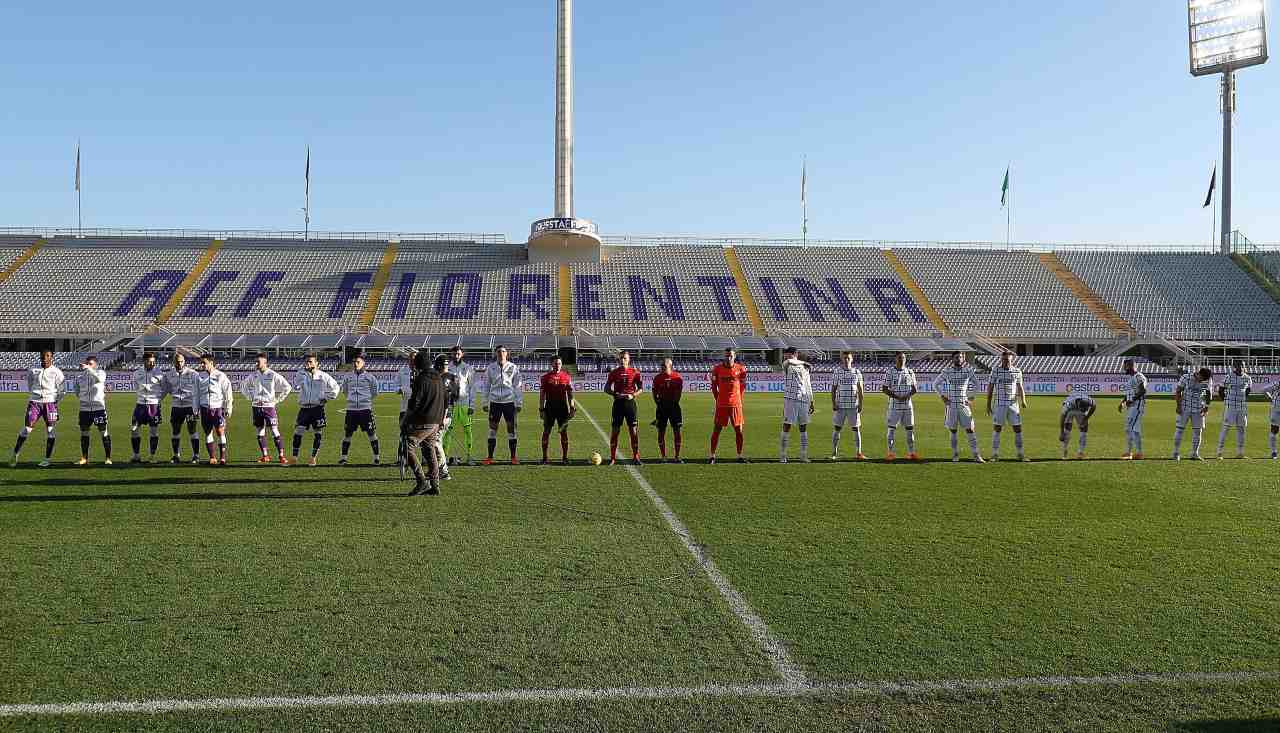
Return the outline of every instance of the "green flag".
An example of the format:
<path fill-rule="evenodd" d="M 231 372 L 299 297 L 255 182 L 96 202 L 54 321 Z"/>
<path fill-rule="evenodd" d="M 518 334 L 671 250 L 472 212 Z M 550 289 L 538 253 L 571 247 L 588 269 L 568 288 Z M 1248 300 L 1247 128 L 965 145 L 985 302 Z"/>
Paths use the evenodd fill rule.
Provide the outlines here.
<path fill-rule="evenodd" d="M 1001 204 L 1002 208 L 1007 205 L 1008 195 L 1010 184 L 1010 173 L 1008 167 L 1005 173 L 1001 190 Z"/>

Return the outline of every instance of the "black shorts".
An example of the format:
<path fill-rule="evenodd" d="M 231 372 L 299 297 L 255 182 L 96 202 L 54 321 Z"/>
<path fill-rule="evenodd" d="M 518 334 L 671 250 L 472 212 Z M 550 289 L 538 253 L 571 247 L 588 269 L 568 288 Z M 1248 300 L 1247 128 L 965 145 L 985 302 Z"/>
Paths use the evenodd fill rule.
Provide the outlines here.
<path fill-rule="evenodd" d="M 615 398 L 612 410 L 612 428 L 616 429 L 620 428 L 624 421 L 630 427 L 635 427 L 637 424 L 637 411 L 636 404 L 634 399 L 629 399 Z"/>
<path fill-rule="evenodd" d="M 562 429 L 566 427 L 570 419 L 570 412 L 568 406 L 562 403 L 548 403 L 545 407 L 542 417 L 544 429 L 549 429 L 555 425 L 559 425 Z"/>
<path fill-rule="evenodd" d="M 490 425 L 496 427 L 501 419 L 505 419 L 510 426 L 515 426 L 516 422 L 516 408 L 515 403 L 489 403 L 489 421 Z"/>
<path fill-rule="evenodd" d="M 683 423 L 682 414 L 682 409 L 680 404 L 677 400 L 676 402 L 660 402 L 657 404 L 656 417 L 656 425 L 659 430 L 665 430 L 669 423 L 674 429 L 680 429 Z"/>

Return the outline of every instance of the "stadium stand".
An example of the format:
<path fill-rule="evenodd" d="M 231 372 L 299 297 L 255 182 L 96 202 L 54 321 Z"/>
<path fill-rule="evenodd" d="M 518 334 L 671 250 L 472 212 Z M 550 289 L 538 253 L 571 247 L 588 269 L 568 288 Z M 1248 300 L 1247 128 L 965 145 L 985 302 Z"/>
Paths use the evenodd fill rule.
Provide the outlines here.
<path fill-rule="evenodd" d="M 894 250 L 934 307 L 955 332 L 1008 341 L 1112 340 L 1118 335 L 1099 319 L 1040 262 L 1038 255 L 1027 251 L 987 251 L 902 248 Z"/>
<path fill-rule="evenodd" d="M 1209 254 L 1136 253 L 1065 251 L 1057 254 L 1084 282 L 1141 332 L 1158 334 L 1174 339 L 1249 338 L 1280 331 L 1280 306 L 1228 257 Z"/>
<path fill-rule="evenodd" d="M 111 334 L 127 329 L 140 329 L 151 323 L 209 244 L 209 240 L 169 239 L 156 244 L 115 238 L 53 239 L 3 283 L 0 298 L 0 333 L 89 334 Z"/>
<path fill-rule="evenodd" d="M 1028 374 L 1122 374 L 1124 357 L 1060 356 L 1022 356 L 1017 359 L 1016 365 Z M 1135 368 L 1146 375 L 1165 375 L 1171 373 L 1168 369 L 1144 359 L 1135 359 Z M 998 366 L 1001 357 L 995 356 L 977 356 L 976 361 L 988 369 Z"/>
<path fill-rule="evenodd" d="M 613 249 L 604 263 L 575 264 L 571 266 L 574 305 L 573 322 L 575 326 L 593 334 L 675 335 L 692 334 L 735 335 L 753 332 L 752 327 L 736 283 L 720 248 L 691 246 L 637 247 Z"/>
<path fill-rule="evenodd" d="M 401 243 L 374 321 L 378 328 L 388 333 L 518 334 L 548 332 L 557 329 L 557 304 L 559 290 L 556 265 L 549 263 L 529 264 L 522 246 L 461 243 Z"/>
<path fill-rule="evenodd" d="M 1262 251 L 1251 254 L 1251 258 L 1274 282 L 1280 282 L 1280 252 Z"/>
<path fill-rule="evenodd" d="M 867 247 L 812 247 L 802 248 L 749 245 L 735 248 L 748 280 L 748 285 L 770 335 L 932 336 L 938 333 L 879 249 Z"/>

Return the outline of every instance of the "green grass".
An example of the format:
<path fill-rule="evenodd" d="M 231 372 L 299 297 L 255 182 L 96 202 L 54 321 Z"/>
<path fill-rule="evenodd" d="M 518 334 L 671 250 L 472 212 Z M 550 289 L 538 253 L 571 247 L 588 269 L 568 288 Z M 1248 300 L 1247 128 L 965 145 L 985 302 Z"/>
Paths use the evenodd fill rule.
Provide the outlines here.
<path fill-rule="evenodd" d="M 409 499 L 393 468 L 257 466 L 256 441 L 244 410 L 232 419 L 233 466 L 77 466 L 74 403 L 67 403 L 54 467 L 0 470 L 0 704 L 132 699 L 760 683 L 778 681 L 749 636 L 626 472 L 589 466 L 460 468 L 439 499 Z M 643 473 L 814 680 L 839 681 L 1280 669 L 1280 548 L 1275 541 L 1280 469 L 1274 462 L 1056 461 L 1056 399 L 1037 397 L 1027 415 L 1030 464 L 776 464 L 780 402 L 776 397 L 748 397 L 748 465 L 648 465 Z M 1280 683 L 1263 682 L 929 695 L 682 701 L 548 703 L 1 721 L 26 727 L 399 729 L 413 727 L 742 729 L 842 728 L 1158 729 L 1223 720 L 1274 724 Z M 1104 400 L 1091 433 L 1090 455 L 1109 460 L 1124 448 L 1114 402 Z M 686 456 L 704 458 L 711 410 L 706 395 L 686 397 Z M 921 397 L 916 409 L 925 458 L 950 456 L 935 399 Z M 1153 401 L 1147 420 L 1147 454 L 1169 453 L 1173 405 Z M 111 401 L 117 459 L 127 459 L 130 398 Z M 883 455 L 882 403 L 876 397 L 865 415 L 867 455 Z M 22 397 L 0 397 L 0 439 L 9 441 L 21 422 Z M 573 425 L 576 458 L 604 448 L 589 422 Z M 829 453 L 829 410 L 819 408 L 813 430 L 813 457 Z M 523 414 L 521 453 L 527 463 L 540 455 L 532 411 Z M 1258 404 L 1249 441 L 1252 456 L 1265 453 L 1265 414 Z M 395 400 L 378 403 L 385 445 L 394 446 Z M 321 463 L 335 463 L 341 431 L 335 423 L 328 433 Z M 589 394 L 582 402 L 607 428 L 607 399 Z M 368 441 L 357 434 L 352 458 L 367 463 Z M 653 430 L 642 425 L 643 453 L 655 454 Z M 32 440 L 23 458 L 38 461 L 43 441 Z M 978 418 L 984 454 L 989 450 L 989 427 Z M 732 434 L 722 441 L 721 457 L 732 454 Z M 1217 408 L 1207 435 L 1217 445 Z"/>

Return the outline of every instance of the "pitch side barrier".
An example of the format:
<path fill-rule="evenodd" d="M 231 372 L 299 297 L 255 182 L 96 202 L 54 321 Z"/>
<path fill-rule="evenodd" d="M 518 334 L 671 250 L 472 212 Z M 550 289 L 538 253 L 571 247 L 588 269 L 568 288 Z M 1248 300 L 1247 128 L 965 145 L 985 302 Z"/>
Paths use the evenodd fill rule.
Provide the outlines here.
<path fill-rule="evenodd" d="M 1101 396 L 1122 394 L 1127 377 L 1119 375 L 1075 374 L 1055 374 L 1051 375 L 1025 375 L 1024 384 L 1027 395 L 1065 395 L 1075 391 Z M 747 390 L 753 393 L 782 393 L 784 377 L 780 372 L 748 373 Z M 0 375 L 0 393 L 23 393 L 27 391 L 26 373 L 18 371 L 2 371 Z M 603 393 L 607 374 L 593 373 L 575 378 L 575 387 L 580 393 Z M 107 374 L 106 391 L 111 392 L 134 392 L 132 373 L 114 371 Z M 1176 377 L 1169 375 L 1149 376 L 1149 392 L 1154 395 L 1172 395 L 1176 386 Z M 684 381 L 684 391 L 692 393 L 710 392 L 709 374 L 682 374 Z M 379 377 L 379 390 L 386 393 L 395 393 L 399 388 L 399 378 L 396 372 L 370 370 Z M 815 394 L 829 393 L 832 387 L 831 376 L 827 374 L 813 374 L 812 383 Z M 865 389 L 869 393 L 880 393 L 883 375 L 878 372 L 864 372 Z M 920 394 L 931 394 L 935 373 L 917 373 Z M 537 393 L 539 372 L 525 372 L 524 387 L 526 393 Z M 227 375 L 237 392 L 242 381 L 252 375 L 253 371 L 228 371 Z M 974 395 L 982 395 L 987 385 L 985 375 L 979 374 L 975 381 Z M 477 391 L 483 391 L 485 384 L 484 373 L 477 373 L 474 386 Z M 296 372 L 282 372 L 296 389 L 298 378 Z M 340 382 L 348 372 L 332 372 Z M 651 383 L 654 373 L 643 374 L 646 384 Z M 68 372 L 68 380 L 74 379 L 75 372 Z"/>

